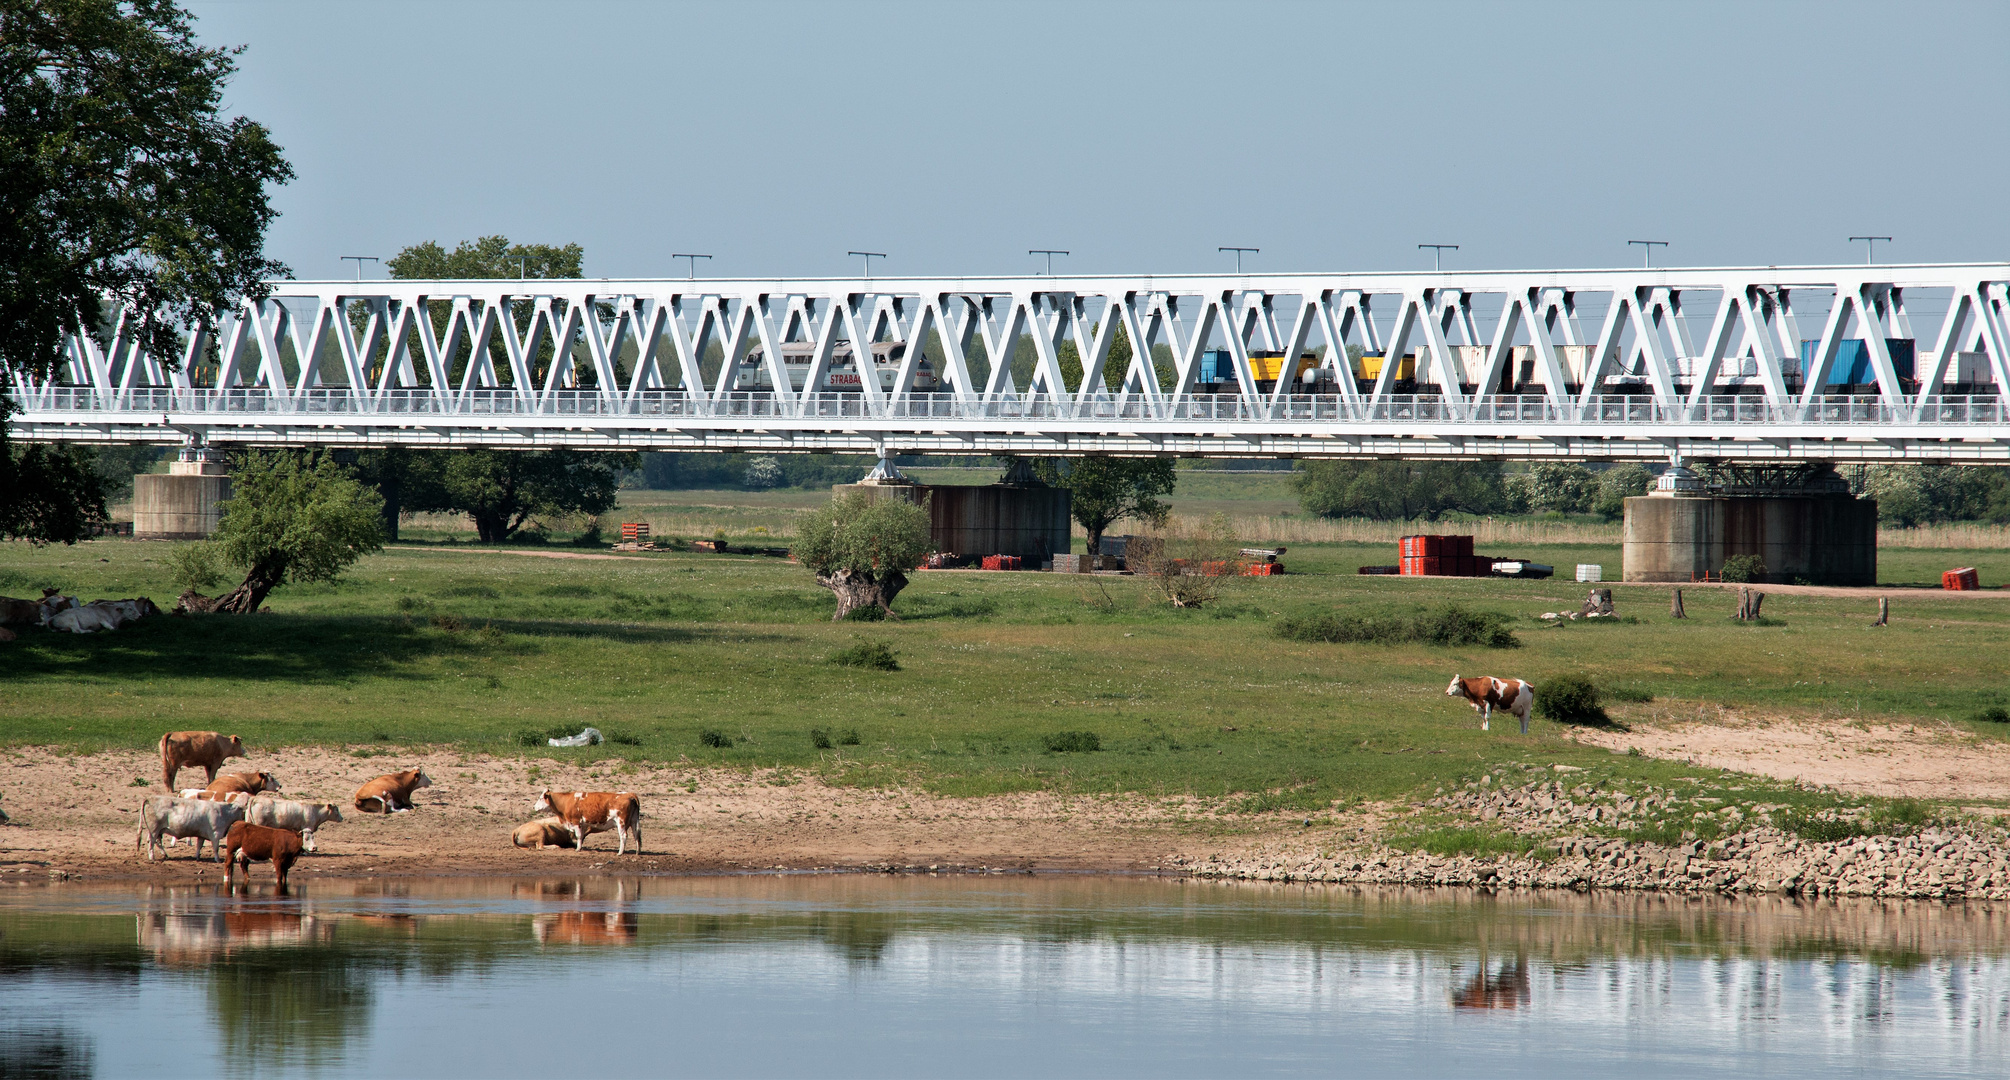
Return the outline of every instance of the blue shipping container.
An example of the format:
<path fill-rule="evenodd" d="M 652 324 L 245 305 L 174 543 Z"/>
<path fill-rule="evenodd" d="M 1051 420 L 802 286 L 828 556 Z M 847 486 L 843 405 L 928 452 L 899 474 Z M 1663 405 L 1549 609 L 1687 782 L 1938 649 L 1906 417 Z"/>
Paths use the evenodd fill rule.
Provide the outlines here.
<path fill-rule="evenodd" d="M 1203 383 L 1234 382 L 1236 378 L 1230 352 L 1223 349 L 1203 351 L 1197 381 Z"/>
<path fill-rule="evenodd" d="M 1837 356 L 1824 385 L 1864 385 L 1876 382 L 1873 366 L 1866 344 L 1862 339 L 1843 339 L 1839 344 Z M 1915 379 L 1915 343 L 1913 339 L 1884 339 L 1896 373 L 1902 379 Z M 1802 340 L 1801 345 L 1801 369 L 1803 373 L 1811 371 L 1815 361 L 1815 351 L 1820 344 L 1818 340 Z"/>

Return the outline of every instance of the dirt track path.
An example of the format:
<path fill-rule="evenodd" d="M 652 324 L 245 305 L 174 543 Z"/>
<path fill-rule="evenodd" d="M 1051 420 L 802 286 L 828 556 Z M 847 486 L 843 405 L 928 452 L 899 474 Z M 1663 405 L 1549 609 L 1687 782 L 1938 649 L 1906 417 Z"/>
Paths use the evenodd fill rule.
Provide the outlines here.
<path fill-rule="evenodd" d="M 1868 795 L 2010 803 L 2010 743 L 1980 737 L 1956 727 L 1904 722 L 1888 723 L 1816 718 L 1745 717 L 1728 711 L 1707 721 L 1629 721 L 1632 730 L 1584 729 L 1574 735 L 1579 741 L 1621 752 L 1634 747 L 1649 756 L 1805 782 Z"/>

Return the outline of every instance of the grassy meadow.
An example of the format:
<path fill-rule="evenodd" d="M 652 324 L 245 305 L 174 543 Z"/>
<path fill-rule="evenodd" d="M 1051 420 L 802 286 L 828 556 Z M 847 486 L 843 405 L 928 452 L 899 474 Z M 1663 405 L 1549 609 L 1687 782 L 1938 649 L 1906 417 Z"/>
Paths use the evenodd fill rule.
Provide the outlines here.
<path fill-rule="evenodd" d="M 923 571 L 897 600 L 898 622 L 831 624 L 832 601 L 799 566 L 777 558 L 681 553 L 583 559 L 533 555 L 588 551 L 562 545 L 485 551 L 416 529 L 333 584 L 282 587 L 259 617 L 154 618 L 113 633 L 74 637 L 33 631 L 0 648 L 0 746 L 149 747 L 165 729 L 220 729 L 261 745 L 316 743 L 356 748 L 435 743 L 503 754 L 531 753 L 520 738 L 593 724 L 615 740 L 597 749 L 534 753 L 798 770 L 844 784 L 912 783 L 949 795 L 1044 789 L 1202 796 L 1251 809 L 1315 809 L 1333 800 L 1404 799 L 1503 769 L 1575 764 L 1616 780 L 1664 781 L 1709 770 L 1577 747 L 1540 718 L 1527 738 L 1509 720 L 1480 733 L 1472 710 L 1442 693 L 1453 673 L 1546 678 L 1577 672 L 1637 700 L 1612 707 L 1615 717 L 1711 715 L 1717 709 L 1940 722 L 2002 738 L 2010 727 L 1971 719 L 2006 700 L 2010 663 L 2010 601 L 1955 598 L 1922 588 L 1950 565 L 1979 565 L 1986 583 L 2010 579 L 2010 552 L 1887 549 L 1881 575 L 1892 583 L 1892 625 L 1872 629 L 1873 601 L 1773 594 L 1761 626 L 1733 622 L 1731 593 L 1690 589 L 1687 621 L 1669 619 L 1667 587 L 1613 586 L 1621 620 L 1549 626 L 1536 616 L 1577 606 L 1585 588 L 1572 581 L 1414 580 L 1357 576 L 1356 565 L 1395 561 L 1390 543 L 1294 544 L 1284 578 L 1238 580 L 1209 608 L 1173 611 L 1134 577 Z M 1273 629 L 1284 615 L 1373 608 L 1401 613 L 1448 602 L 1508 615 L 1522 644 L 1514 650 L 1291 642 Z M 31 595 L 45 583 L 88 598 L 146 595 L 171 603 L 162 543 L 102 540 L 67 548 L 0 544 L 0 594 Z M 689 514 L 688 536 L 727 533 L 754 544 L 822 493 L 645 492 L 615 515 Z M 1618 576 L 1618 544 L 1481 545 L 1560 566 L 1596 561 Z M 833 664 L 833 653 L 878 642 L 895 652 L 897 672 Z M 1047 745 L 1064 732 L 1095 732 L 1100 751 L 1056 752 Z"/>

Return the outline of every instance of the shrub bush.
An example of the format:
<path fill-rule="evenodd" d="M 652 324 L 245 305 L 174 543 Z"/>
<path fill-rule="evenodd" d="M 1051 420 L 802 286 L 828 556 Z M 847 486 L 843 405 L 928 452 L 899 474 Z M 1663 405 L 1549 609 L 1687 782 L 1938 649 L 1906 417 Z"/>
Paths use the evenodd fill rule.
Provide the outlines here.
<path fill-rule="evenodd" d="M 1588 680 L 1577 674 L 1561 674 L 1537 685 L 1535 696 L 1536 711 L 1545 718 L 1562 723 L 1577 724 L 1604 724 L 1609 720 L 1603 709 L 1598 689 Z"/>
<path fill-rule="evenodd" d="M 176 591 L 204 591 L 223 583 L 226 579 L 222 559 L 216 548 L 207 541 L 175 545 L 169 549 L 163 561 Z"/>
<path fill-rule="evenodd" d="M 885 614 L 884 610 L 875 605 L 865 605 L 853 608 L 845 614 L 842 621 L 855 622 L 878 622 L 883 621 Z"/>
<path fill-rule="evenodd" d="M 833 749 L 833 741 L 828 730 L 821 728 L 814 728 L 809 732 L 813 748 L 820 750 L 826 750 Z"/>
<path fill-rule="evenodd" d="M 1405 614 L 1384 611 L 1329 613 L 1285 617 L 1276 624 L 1275 635 L 1289 640 L 1330 643 L 1410 644 L 1419 643 L 1446 646 L 1484 646 L 1492 648 L 1513 648 L 1521 644 L 1509 628 L 1510 618 L 1495 612 L 1470 610 L 1452 603 L 1437 608 Z"/>
<path fill-rule="evenodd" d="M 1095 752 L 1100 750 L 1100 738 L 1096 733 L 1084 731 L 1065 731 L 1043 736 L 1042 743 L 1048 751 L 1058 753 Z"/>
<path fill-rule="evenodd" d="M 834 652 L 828 658 L 828 662 L 836 665 L 865 668 L 886 671 L 901 670 L 894 653 L 886 642 L 861 641 Z"/>
<path fill-rule="evenodd" d="M 731 748 L 734 744 L 734 740 L 729 736 L 715 729 L 707 729 L 701 730 L 699 738 L 702 745 L 711 748 L 722 749 Z"/>
<path fill-rule="evenodd" d="M 2002 706 L 1992 706 L 1979 711 L 1973 718 L 1978 721 L 1997 723 L 2010 723 L 2010 711 Z"/>
<path fill-rule="evenodd" d="M 837 741 L 839 745 L 850 746 L 860 745 L 862 740 L 859 732 L 855 729 L 846 729 L 838 734 Z"/>
<path fill-rule="evenodd" d="M 1867 835 L 1867 831 L 1857 822 L 1832 816 L 1822 816 L 1815 812 L 1787 808 L 1773 815 L 1774 825 L 1810 842 L 1831 843 L 1844 841 Z"/>
<path fill-rule="evenodd" d="M 1602 689 L 1603 696 L 1612 700 L 1631 703 L 1646 703 L 1654 700 L 1654 695 L 1649 691 L 1633 686 L 1610 686 Z"/>
<path fill-rule="evenodd" d="M 1729 583 L 1749 584 L 1762 582 L 1768 571 L 1762 559 L 1756 555 L 1735 555 L 1727 558 L 1721 573 L 1722 580 Z"/>

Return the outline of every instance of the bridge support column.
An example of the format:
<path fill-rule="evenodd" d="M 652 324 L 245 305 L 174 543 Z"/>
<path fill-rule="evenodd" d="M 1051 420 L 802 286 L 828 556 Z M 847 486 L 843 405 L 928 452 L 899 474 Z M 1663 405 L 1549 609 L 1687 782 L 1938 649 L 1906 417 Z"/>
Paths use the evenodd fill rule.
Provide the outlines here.
<path fill-rule="evenodd" d="M 1765 582 L 1865 586 L 1876 584 L 1877 503 L 1842 491 L 1782 489 L 1772 493 L 1710 491 L 1696 474 L 1678 466 L 1665 472 L 1651 495 L 1625 499 L 1622 558 L 1624 581 L 1684 583 L 1721 575 L 1728 557 L 1753 554 L 1763 561 Z"/>
<path fill-rule="evenodd" d="M 139 474 L 134 479 L 134 537 L 141 539 L 202 540 L 214 534 L 220 521 L 220 504 L 231 497 L 231 480 L 224 463 L 205 446 L 194 441 L 183 447 L 167 474 Z"/>

